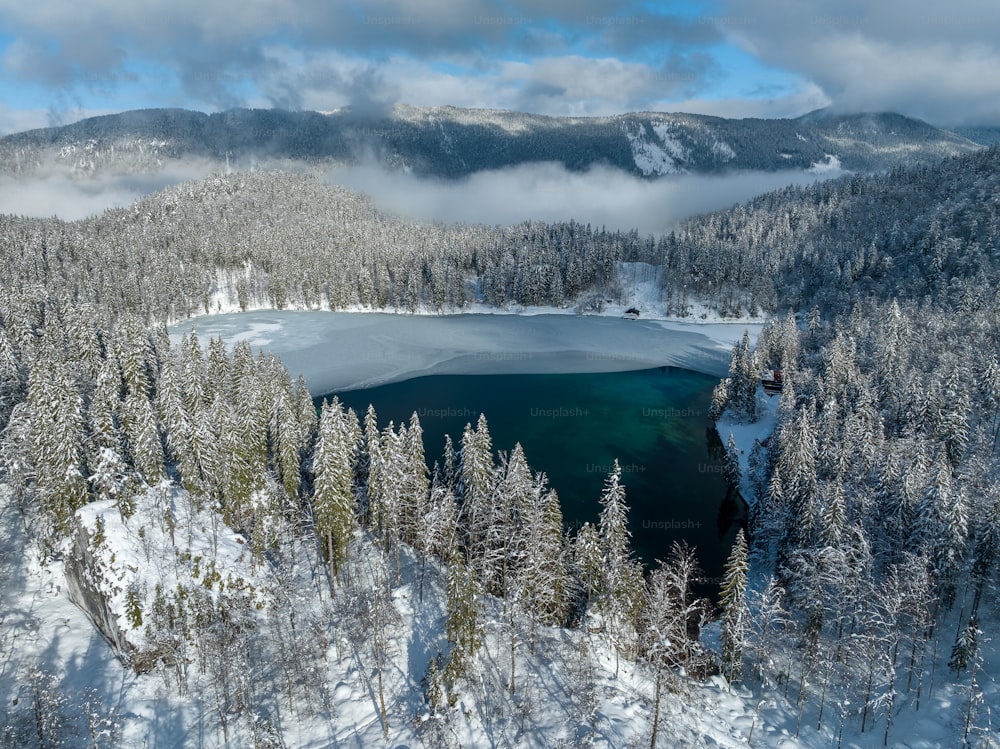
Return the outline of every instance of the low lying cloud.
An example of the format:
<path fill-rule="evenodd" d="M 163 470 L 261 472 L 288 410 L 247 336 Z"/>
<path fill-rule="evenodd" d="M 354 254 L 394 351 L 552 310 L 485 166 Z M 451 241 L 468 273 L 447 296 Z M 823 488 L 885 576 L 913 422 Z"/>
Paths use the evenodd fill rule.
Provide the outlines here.
<path fill-rule="evenodd" d="M 508 226 L 526 220 L 553 222 L 573 220 L 612 230 L 637 230 L 643 235 L 658 235 L 672 229 L 680 220 L 701 213 L 727 208 L 765 192 L 792 184 L 804 185 L 840 174 L 837 163 L 827 163 L 817 171 L 743 172 L 723 176 L 677 175 L 648 181 L 609 167 L 597 167 L 584 172 L 571 172 L 559 163 L 531 163 L 506 169 L 479 172 L 459 180 L 417 177 L 372 166 L 343 167 L 330 172 L 327 181 L 370 196 L 381 209 L 410 219 Z M 121 176 L 72 177 L 64 169 L 26 178 L 0 176 L 0 213 L 74 220 L 101 213 L 110 208 L 128 206 L 141 197 L 181 182 L 201 178 L 219 170 L 218 162 L 186 161 L 170 165 L 156 174 Z"/>
<path fill-rule="evenodd" d="M 156 174 L 79 176 L 73 176 L 63 169 L 55 169 L 25 178 L 0 175 L 0 213 L 37 217 L 57 217 L 64 220 L 75 220 L 102 213 L 111 208 L 128 206 L 140 198 L 174 184 L 203 177 L 218 170 L 218 164 L 194 161 L 172 163 Z"/>
<path fill-rule="evenodd" d="M 637 229 L 642 235 L 664 233 L 687 217 L 732 206 L 753 196 L 791 184 L 808 185 L 821 177 L 798 169 L 778 172 L 745 172 L 722 176 L 680 175 L 647 181 L 613 168 L 599 167 L 580 173 L 567 171 L 560 163 L 536 163 L 499 170 L 479 172 L 457 181 L 422 178 L 399 173 L 389 173 L 377 167 L 347 167 L 330 172 L 329 182 L 369 195 L 385 211 L 423 220 L 508 225 L 525 220 L 556 221 L 571 220 L 619 230 Z M 822 178 L 836 176 L 838 171 L 824 171 Z"/>

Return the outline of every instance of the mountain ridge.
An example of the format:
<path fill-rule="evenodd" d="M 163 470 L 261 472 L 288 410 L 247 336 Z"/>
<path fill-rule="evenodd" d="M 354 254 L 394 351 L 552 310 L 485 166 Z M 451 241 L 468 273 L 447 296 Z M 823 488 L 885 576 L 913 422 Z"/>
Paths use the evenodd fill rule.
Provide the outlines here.
<path fill-rule="evenodd" d="M 176 108 L 135 110 L 89 118 L 60 127 L 29 130 L 0 138 L 0 173 L 29 174 L 55 168 L 83 176 L 102 172 L 131 173 L 155 171 L 172 161 L 194 158 L 254 167 L 263 160 L 352 164 L 374 161 L 386 168 L 447 179 L 539 161 L 558 162 L 572 172 L 607 166 L 648 178 L 674 174 L 715 174 L 753 170 L 809 169 L 835 160 L 846 170 L 867 172 L 887 170 L 903 164 L 926 163 L 978 150 L 984 146 L 960 135 L 902 115 L 891 113 L 834 114 L 822 110 L 793 119 L 732 119 L 685 113 L 639 112 L 599 117 L 556 117 L 503 110 L 396 105 L 389 115 L 364 116 L 345 109 L 327 113 L 270 109 L 232 109 L 212 114 Z"/>

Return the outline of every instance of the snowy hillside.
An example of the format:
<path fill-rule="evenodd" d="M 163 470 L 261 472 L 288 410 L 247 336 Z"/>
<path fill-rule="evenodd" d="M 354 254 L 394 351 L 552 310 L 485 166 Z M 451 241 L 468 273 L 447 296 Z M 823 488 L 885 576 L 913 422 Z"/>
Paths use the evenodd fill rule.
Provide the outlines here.
<path fill-rule="evenodd" d="M 832 153 L 848 171 L 882 170 L 905 164 L 925 163 L 978 150 L 979 144 L 922 122 L 893 114 L 835 115 L 822 112 L 791 120 L 731 120 L 700 115 L 639 112 L 608 117 L 549 117 L 510 111 L 396 105 L 390 113 L 375 117 L 353 115 L 348 108 L 328 113 L 238 109 L 212 114 L 172 109 L 139 110 L 88 119 L 69 125 L 0 137 L 0 171 L 11 175 L 64 170 L 77 174 L 148 173 L 178 160 L 201 159 L 232 167 L 348 163 L 374 160 L 385 167 L 448 178 L 535 162 L 558 162 L 570 171 L 584 171 L 598 165 L 612 166 L 632 174 L 652 177 L 678 172 L 715 174 L 752 170 L 806 169 Z"/>

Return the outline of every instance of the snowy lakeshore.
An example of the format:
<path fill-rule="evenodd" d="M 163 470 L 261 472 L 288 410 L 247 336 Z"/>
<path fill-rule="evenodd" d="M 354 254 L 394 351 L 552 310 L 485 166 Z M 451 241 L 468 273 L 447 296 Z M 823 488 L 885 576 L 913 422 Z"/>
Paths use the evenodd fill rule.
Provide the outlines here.
<path fill-rule="evenodd" d="M 760 324 L 732 323 L 697 324 L 660 320 L 626 320 L 617 316 L 550 314 L 489 314 L 427 315 L 310 311 L 268 311 L 203 316 L 170 327 L 173 338 L 194 330 L 203 342 L 218 336 L 229 346 L 246 339 L 254 350 L 264 349 L 278 356 L 293 375 L 303 374 L 313 395 L 385 384 L 417 376 L 440 374 L 516 374 L 626 371 L 661 366 L 679 367 L 721 377 L 728 371 L 731 347 L 748 327 L 755 337 Z"/>

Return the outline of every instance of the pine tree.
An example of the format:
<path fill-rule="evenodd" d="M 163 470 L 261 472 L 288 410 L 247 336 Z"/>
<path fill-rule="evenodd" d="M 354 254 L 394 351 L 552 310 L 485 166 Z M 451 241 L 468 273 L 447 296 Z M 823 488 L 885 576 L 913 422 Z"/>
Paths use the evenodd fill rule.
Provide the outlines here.
<path fill-rule="evenodd" d="M 556 493 L 547 487 L 544 474 L 538 474 L 533 481 L 527 504 L 513 531 L 523 539 L 516 547 L 508 589 L 513 589 L 514 594 L 531 619 L 533 636 L 536 622 L 557 626 L 562 626 L 567 613 L 569 584 L 563 536 L 562 513 Z M 534 637 L 532 636 L 532 652 L 534 648 Z"/>
<path fill-rule="evenodd" d="M 920 521 L 919 538 L 930 552 L 933 569 L 949 587 L 958 571 L 965 549 L 968 532 L 968 519 L 966 503 L 962 489 L 954 486 L 951 466 L 945 455 L 939 454 L 931 471 L 922 499 L 919 513 Z"/>
<path fill-rule="evenodd" d="M 751 349 L 749 339 L 749 332 L 745 330 L 741 341 L 734 346 L 731 357 L 727 390 L 728 404 L 738 420 L 753 422 L 757 419 L 756 397 L 759 374 L 757 370 L 756 359 Z M 721 392 L 717 395 L 713 393 L 713 405 L 717 396 L 721 399 Z"/>
<path fill-rule="evenodd" d="M 122 422 L 128 448 L 132 463 L 143 481 L 150 485 L 155 485 L 165 477 L 164 455 L 155 416 L 152 405 L 145 394 L 129 389 L 122 407 Z"/>
<path fill-rule="evenodd" d="M 583 594 L 587 600 L 596 597 L 601 588 L 603 565 L 603 552 L 598 531 L 592 523 L 584 523 L 579 530 L 574 538 L 572 551 L 574 570 L 579 579 Z"/>
<path fill-rule="evenodd" d="M 725 378 L 718 383 L 713 390 L 709 414 L 710 418 L 714 421 L 718 421 L 729 404 L 730 398 L 730 378 Z"/>
<path fill-rule="evenodd" d="M 27 400 L 28 411 L 30 463 L 33 467 L 41 506 L 45 512 L 50 533 L 61 534 L 69 530 L 74 512 L 87 501 L 86 467 L 84 457 L 84 421 L 83 402 L 60 351 L 51 348 L 42 352 L 33 363 L 29 377 Z"/>
<path fill-rule="evenodd" d="M 292 499 L 297 499 L 301 482 L 302 430 L 299 420 L 299 411 L 291 385 L 286 376 L 283 380 L 276 383 L 276 395 L 270 421 L 270 430 L 277 445 L 275 459 L 278 475 L 287 496 Z"/>
<path fill-rule="evenodd" d="M 487 565 L 489 528 L 494 514 L 493 493 L 496 469 L 494 464 L 491 439 L 485 417 L 480 415 L 476 428 L 466 425 L 461 442 L 457 488 L 461 500 L 460 515 L 460 529 L 462 541 L 471 566 L 480 574 L 485 573 Z"/>
<path fill-rule="evenodd" d="M 446 433 L 442 457 L 440 472 L 440 479 L 442 484 L 454 490 L 457 482 L 457 472 L 458 458 L 450 435 Z"/>
<path fill-rule="evenodd" d="M 312 500 L 317 532 L 324 541 L 324 549 L 329 567 L 331 586 L 336 578 L 341 567 L 347 560 L 355 525 L 355 505 L 353 485 L 353 468 L 351 464 L 351 445 L 348 440 L 348 433 L 339 400 L 335 397 L 332 402 L 324 401 L 320 417 L 318 439 L 313 452 L 313 471 L 315 475 Z"/>
<path fill-rule="evenodd" d="M 737 533 L 733 546 L 724 568 L 723 580 L 719 596 L 722 613 L 722 657 L 727 678 L 730 683 L 737 681 L 742 677 L 742 667 L 743 651 L 748 639 L 748 626 L 746 606 L 746 592 L 749 567 L 748 549 L 744 533 L 741 528 Z"/>
<path fill-rule="evenodd" d="M 774 476 L 780 476 L 784 499 L 791 514 L 787 526 L 788 537 L 807 546 L 815 541 L 817 529 L 817 467 L 818 451 L 816 429 L 810 407 L 800 409 L 795 419 L 789 427 L 781 430 L 779 437 L 779 453 Z"/>
<path fill-rule="evenodd" d="M 121 386 L 120 372 L 115 359 L 111 357 L 101 362 L 87 411 L 87 423 L 89 434 L 88 459 L 95 462 L 105 448 L 111 449 L 121 454 L 122 446 L 120 430 Z"/>
<path fill-rule="evenodd" d="M 445 671 L 445 685 L 449 692 L 453 691 L 456 680 L 465 673 L 466 660 L 474 656 L 484 640 L 485 632 L 481 614 L 479 597 L 481 590 L 474 573 L 466 564 L 460 553 L 456 553 L 448 565 L 446 638 L 453 646 Z"/>
<path fill-rule="evenodd" d="M 423 531 L 423 521 L 428 511 L 430 484 L 423 443 L 423 432 L 417 413 L 413 412 L 402 443 L 404 477 L 403 500 L 401 504 L 401 521 L 404 540 L 412 545 Z"/>
<path fill-rule="evenodd" d="M 739 490 L 740 482 L 740 475 L 739 454 L 732 431 L 730 433 L 725 448 L 724 466 L 726 479 L 729 486 L 734 490 Z"/>
<path fill-rule="evenodd" d="M 958 677 L 962 673 L 976 657 L 979 644 L 979 636 L 983 633 L 979 630 L 977 618 L 972 617 L 961 631 L 952 649 L 950 658 L 947 666 L 954 671 Z"/>
<path fill-rule="evenodd" d="M 620 484 L 621 468 L 616 458 L 612 470 L 606 480 L 604 493 L 600 501 L 602 508 L 600 515 L 598 529 L 603 558 L 603 564 L 598 609 L 603 618 L 606 633 L 615 647 L 617 672 L 617 653 L 629 651 L 640 603 L 642 574 L 641 567 L 631 556 L 630 540 L 631 536 L 628 526 L 628 508 L 625 502 L 625 488 Z"/>

